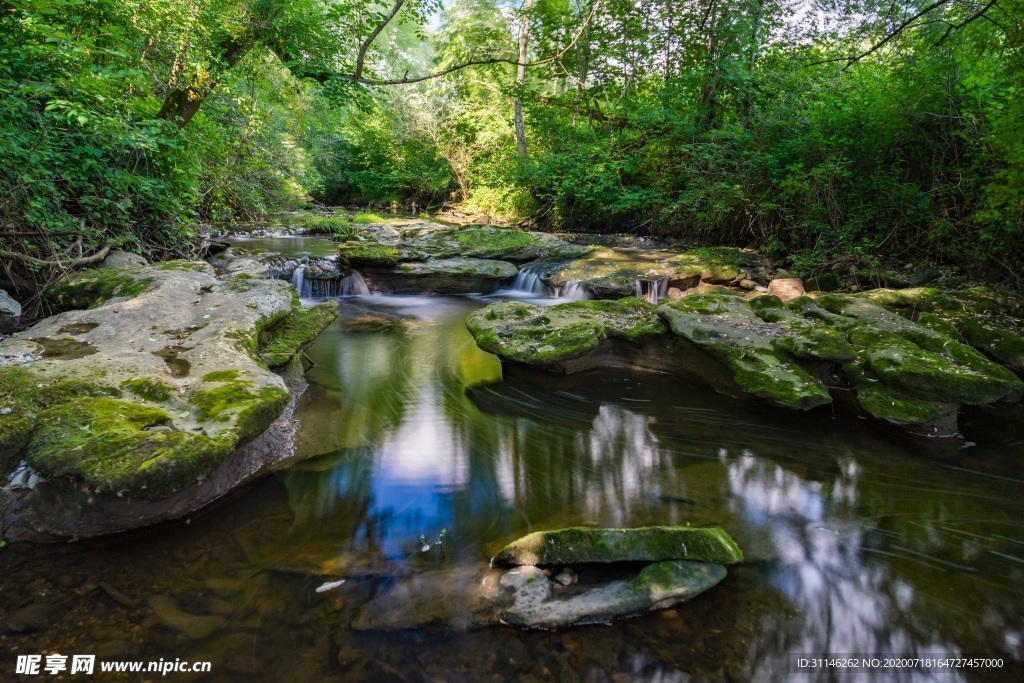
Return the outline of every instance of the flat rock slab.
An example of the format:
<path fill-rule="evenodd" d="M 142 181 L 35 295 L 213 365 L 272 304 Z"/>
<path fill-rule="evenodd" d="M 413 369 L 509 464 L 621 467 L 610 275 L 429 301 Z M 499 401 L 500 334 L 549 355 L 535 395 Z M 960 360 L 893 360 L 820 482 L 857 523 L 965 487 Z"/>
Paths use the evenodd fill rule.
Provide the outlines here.
<path fill-rule="evenodd" d="M 620 573 L 614 578 L 604 581 L 594 568 L 580 570 L 581 582 L 568 587 L 560 586 L 536 566 L 518 567 L 507 571 L 462 567 L 427 571 L 400 580 L 362 607 L 350 625 L 356 630 L 384 630 L 418 628 L 431 625 L 460 629 L 497 625 L 510 625 L 522 628 L 554 629 L 585 624 L 604 623 L 674 606 L 715 586 L 726 576 L 726 570 L 721 564 L 687 561 L 657 562 Z"/>
<path fill-rule="evenodd" d="M 696 249 L 680 253 L 666 250 L 597 248 L 587 256 L 569 261 L 532 266 L 544 284 L 559 288 L 573 282 L 598 298 L 619 298 L 635 295 L 637 282 L 652 282 L 664 280 L 668 287 L 686 291 L 702 283 L 728 283 L 750 276 L 767 282 L 768 263 L 756 253 L 742 251 L 734 248 L 721 247 Z"/>
<path fill-rule="evenodd" d="M 12 410 L 0 416 L 0 451 L 22 458 L 45 478 L 66 478 L 86 484 L 91 491 L 157 500 L 205 480 L 237 448 L 260 436 L 282 413 L 291 398 L 283 380 L 259 361 L 260 346 L 286 339 L 272 346 L 274 364 L 283 363 L 335 316 L 336 309 L 305 316 L 287 283 L 243 276 L 218 280 L 209 264 L 177 261 L 128 268 L 87 270 L 57 284 L 51 292 L 51 304 L 68 311 L 43 320 L 18 337 L 0 342 L 0 355 L 29 354 L 33 362 L 0 369 L 0 394 Z M 299 330 L 285 323 L 300 321 Z"/>
<path fill-rule="evenodd" d="M 521 262 L 543 259 L 565 259 L 583 256 L 591 251 L 591 247 L 575 245 L 548 234 L 514 229 L 483 226 L 451 227 L 424 223 L 386 230 L 362 229 L 362 239 L 350 241 L 338 246 L 339 255 L 356 267 L 371 266 L 392 266 L 401 262 L 433 261 L 461 258 Z"/>
<path fill-rule="evenodd" d="M 558 530 L 535 532 L 515 541 L 499 551 L 491 561 L 493 566 L 525 565 L 559 565 L 587 563 L 634 562 L 657 562 L 669 560 L 692 560 L 728 564 L 743 561 L 742 551 L 722 528 L 660 527 L 647 527 L 632 529 L 622 529 L 583 527 L 572 527 Z"/>
<path fill-rule="evenodd" d="M 726 292 L 693 293 L 652 306 L 631 296 L 613 301 L 581 301 L 545 307 L 519 302 L 494 303 L 469 315 L 467 325 L 479 347 L 513 363 L 569 373 L 598 366 L 630 365 L 668 372 L 705 383 L 725 394 L 745 393 L 781 407 L 804 410 L 831 403 L 833 390 L 853 388 L 860 411 L 872 417 L 930 437 L 956 434 L 956 417 L 958 405 L 986 405 L 1001 401 L 1017 402 L 1024 393 L 1024 382 L 1013 372 L 1024 366 L 1024 320 L 1013 298 L 990 292 L 944 293 L 938 290 L 879 290 L 856 296 L 832 294 L 786 300 L 762 293 L 748 301 Z"/>

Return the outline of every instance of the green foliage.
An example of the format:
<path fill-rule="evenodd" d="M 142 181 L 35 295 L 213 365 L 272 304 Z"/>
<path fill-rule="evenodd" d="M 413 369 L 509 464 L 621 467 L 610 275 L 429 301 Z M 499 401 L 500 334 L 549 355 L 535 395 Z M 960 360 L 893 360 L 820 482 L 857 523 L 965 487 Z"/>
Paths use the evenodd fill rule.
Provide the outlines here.
<path fill-rule="evenodd" d="M 355 214 L 353 218 L 353 222 L 359 224 L 364 224 L 383 223 L 387 220 L 378 214 L 372 213 L 366 213 L 364 212 Z"/>

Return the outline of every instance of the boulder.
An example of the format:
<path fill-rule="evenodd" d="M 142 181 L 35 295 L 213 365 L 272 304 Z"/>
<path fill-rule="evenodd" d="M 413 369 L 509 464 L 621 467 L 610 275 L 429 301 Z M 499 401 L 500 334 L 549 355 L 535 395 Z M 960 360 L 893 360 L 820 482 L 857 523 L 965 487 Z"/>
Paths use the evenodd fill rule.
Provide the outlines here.
<path fill-rule="evenodd" d="M 7 334 L 15 331 L 20 321 L 22 310 L 20 303 L 10 297 L 6 291 L 0 289 L 0 334 Z"/>
<path fill-rule="evenodd" d="M 803 282 L 797 278 L 787 278 L 783 279 L 775 279 L 768 283 L 767 294 L 779 297 L 783 301 L 788 301 L 802 296 L 806 293 L 804 287 Z"/>
<path fill-rule="evenodd" d="M 491 561 L 492 566 L 527 565 L 558 565 L 588 563 L 633 562 L 657 562 L 669 560 L 691 560 L 728 564 L 742 561 L 742 551 L 722 528 L 654 527 L 623 529 L 584 527 L 573 527 L 559 530 L 534 532 L 502 548 Z"/>
<path fill-rule="evenodd" d="M 130 252 L 115 250 L 109 253 L 100 264 L 98 268 L 114 268 L 114 269 L 138 267 L 148 265 L 148 260 L 141 255 Z"/>
<path fill-rule="evenodd" d="M 288 283 L 240 276 L 227 280 L 217 279 L 210 265 L 200 262 L 173 261 L 135 268 L 87 270 L 58 283 L 51 291 L 51 306 L 71 310 L 42 320 L 19 337 L 0 342 L 0 355 L 31 354 L 32 362 L 0 368 L 0 395 L 13 397 L 13 410 L 0 417 L 0 451 L 16 454 L 48 481 L 32 492 L 43 496 L 46 488 L 66 480 L 71 487 L 138 500 L 157 500 L 189 490 L 219 471 L 238 448 L 256 440 L 283 413 L 291 398 L 283 379 L 260 362 L 261 352 L 272 352 L 276 360 L 292 354 L 314 334 Z M 314 327 L 329 323 L 330 314 L 318 310 Z M 234 470 L 222 474 L 222 484 L 243 474 Z"/>
<path fill-rule="evenodd" d="M 787 302 L 767 293 L 747 299 L 730 294 L 693 292 L 653 307 L 637 299 L 577 302 L 544 307 L 515 302 L 495 304 L 472 313 L 466 324 L 480 347 L 507 362 L 570 373 L 595 366 L 626 365 L 653 369 L 704 382 L 724 393 L 744 392 L 786 408 L 807 409 L 831 402 L 829 388 L 853 387 L 861 410 L 880 420 L 934 436 L 955 434 L 957 406 L 1020 400 L 1024 385 L 1013 371 L 1024 366 L 1024 346 L 1015 300 L 988 293 L 943 293 L 936 290 L 874 290 L 862 294 L 802 296 Z M 667 328 L 652 321 L 656 316 L 666 321 Z"/>
<path fill-rule="evenodd" d="M 501 284 L 513 280 L 518 272 L 517 267 L 510 262 L 486 259 L 454 257 L 420 262 L 403 262 L 389 268 L 364 268 L 363 273 L 377 291 L 393 293 L 437 293 L 441 294 L 484 293 L 493 291 Z"/>
<path fill-rule="evenodd" d="M 469 316 L 466 324 L 480 347 L 503 358 L 521 363 L 544 365 L 578 358 L 596 349 L 605 339 L 612 338 L 636 343 L 666 334 L 667 327 L 654 313 L 654 306 L 635 298 L 615 300 L 578 301 L 552 306 L 542 306 L 513 301 L 498 303 L 476 311 Z"/>
<path fill-rule="evenodd" d="M 758 317 L 746 302 L 739 298 L 720 294 L 695 295 L 666 303 L 658 307 L 657 313 L 668 322 L 675 334 L 686 339 L 719 361 L 731 371 L 736 384 L 746 392 L 784 407 L 806 409 L 829 403 L 831 399 L 823 382 L 802 366 L 790 352 L 796 348 L 810 360 L 832 361 L 837 356 L 853 356 L 841 338 L 816 340 L 806 339 L 805 331 L 781 321 L 768 321 Z"/>

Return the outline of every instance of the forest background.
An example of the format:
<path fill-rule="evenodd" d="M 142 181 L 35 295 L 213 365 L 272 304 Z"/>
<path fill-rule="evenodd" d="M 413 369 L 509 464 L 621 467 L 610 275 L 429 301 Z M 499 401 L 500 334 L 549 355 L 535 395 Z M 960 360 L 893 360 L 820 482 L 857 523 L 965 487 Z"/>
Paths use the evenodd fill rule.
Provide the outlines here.
<path fill-rule="evenodd" d="M 395 5 L 336 0 L 0 0 L 0 285 L 25 293 L 54 271 L 96 260 L 109 248 L 132 250 L 156 259 L 195 254 L 201 225 L 250 222 L 309 203 L 373 206 L 414 213 L 454 206 L 465 212 L 562 231 L 629 232 L 707 243 L 758 247 L 800 273 L 889 259 L 922 259 L 958 264 L 975 274 L 1021 284 L 1024 261 L 1024 8 L 1022 0 L 812 0 L 450 0 L 399 0 Z"/>

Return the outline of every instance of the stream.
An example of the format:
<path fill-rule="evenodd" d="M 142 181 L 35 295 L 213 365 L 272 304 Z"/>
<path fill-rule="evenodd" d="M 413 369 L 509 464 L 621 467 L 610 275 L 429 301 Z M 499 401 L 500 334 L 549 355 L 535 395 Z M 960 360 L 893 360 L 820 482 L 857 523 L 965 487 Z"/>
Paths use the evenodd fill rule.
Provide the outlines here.
<path fill-rule="evenodd" d="M 961 418 L 968 446 L 952 455 L 825 408 L 798 415 L 730 397 L 662 375 L 602 369 L 565 377 L 507 377 L 495 357 L 478 349 L 464 326 L 466 314 L 494 299 L 487 297 L 365 296 L 344 298 L 340 317 L 308 350 L 307 390 L 296 406 L 298 458 L 287 468 L 186 519 L 104 539 L 47 546 L 14 546 L 0 551 L 0 582 L 7 632 L 0 641 L 5 661 L 21 653 L 95 653 L 100 659 L 209 660 L 212 673 L 179 675 L 177 679 L 223 681 L 534 681 L 853 680 L 795 672 L 794 656 L 979 656 L 1004 658 L 1002 670 L 891 672 L 871 680 L 1019 680 L 1024 651 L 1024 484 L 1018 461 L 1024 449 L 1024 406 L 975 410 Z M 427 626 L 382 632 L 354 630 L 351 623 L 367 601 L 417 573 L 436 568 L 481 565 L 503 544 L 529 531 L 581 524 L 623 527 L 659 524 L 721 526 L 735 538 L 747 557 L 720 585 L 679 607 L 632 620 L 553 632 L 521 632 L 510 628 L 460 629 L 442 618 Z M 28 635 L 11 633 L 12 614 L 37 617 Z M 346 581 L 317 593 L 324 583 Z"/>

